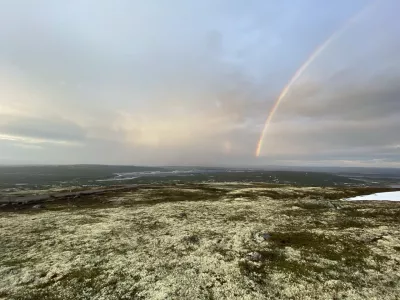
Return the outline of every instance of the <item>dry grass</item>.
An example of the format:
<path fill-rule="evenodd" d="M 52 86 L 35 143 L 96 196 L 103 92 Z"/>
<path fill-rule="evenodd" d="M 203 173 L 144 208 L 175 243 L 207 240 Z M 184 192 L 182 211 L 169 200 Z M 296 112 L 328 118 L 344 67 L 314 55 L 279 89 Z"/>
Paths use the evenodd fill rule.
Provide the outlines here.
<path fill-rule="evenodd" d="M 400 227 L 399 223 L 400 203 L 344 202 L 340 197 L 368 192 L 364 190 L 323 188 L 298 188 L 283 186 L 244 185 L 236 184 L 204 184 L 150 188 L 133 191 L 46 204 L 46 209 L 0 212 L 0 299 L 243 299 L 398 299 L 400 294 Z"/>

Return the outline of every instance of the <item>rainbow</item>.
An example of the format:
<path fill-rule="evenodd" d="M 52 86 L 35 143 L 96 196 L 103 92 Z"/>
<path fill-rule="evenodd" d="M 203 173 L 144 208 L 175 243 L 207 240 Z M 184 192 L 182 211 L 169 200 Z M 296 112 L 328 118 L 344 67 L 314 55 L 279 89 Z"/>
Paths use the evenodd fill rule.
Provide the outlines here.
<path fill-rule="evenodd" d="M 332 41 L 343 33 L 348 27 L 351 24 L 362 15 L 372 6 L 368 4 L 368 6 L 355 15 L 342 26 L 337 30 L 332 33 L 322 44 L 317 47 L 314 51 L 295 73 L 289 82 L 285 86 L 278 97 L 270 111 L 270 112 L 266 120 L 257 145 L 256 151 L 255 153 L 256 157 L 259 157 L 263 144 L 263 141 L 272 119 L 274 116 L 280 104 L 287 94 L 293 85 L 301 76 L 304 72 L 321 53 L 329 46 Z"/>

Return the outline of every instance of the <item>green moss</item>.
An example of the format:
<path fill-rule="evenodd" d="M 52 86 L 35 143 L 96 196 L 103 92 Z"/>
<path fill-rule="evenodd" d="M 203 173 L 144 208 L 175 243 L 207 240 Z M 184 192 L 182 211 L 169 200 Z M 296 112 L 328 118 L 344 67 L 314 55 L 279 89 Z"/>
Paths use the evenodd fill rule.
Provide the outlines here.
<path fill-rule="evenodd" d="M 333 227 L 337 227 L 341 229 L 354 228 L 361 228 L 370 227 L 371 225 L 370 223 L 366 222 L 360 218 L 352 218 L 337 216 L 335 222 L 332 224 L 330 225 Z"/>
<path fill-rule="evenodd" d="M 211 248 L 211 250 L 213 253 L 217 253 L 221 255 L 225 261 L 233 261 L 236 257 L 236 253 L 230 249 L 226 248 L 224 245 L 218 244 Z"/>
<path fill-rule="evenodd" d="M 114 295 L 118 299 L 122 299 L 126 300 L 131 299 L 135 299 L 139 290 L 134 285 L 136 279 L 132 278 L 132 289 L 127 293 L 118 295 L 117 285 L 119 280 L 125 280 L 128 278 L 124 278 L 124 274 L 115 274 L 120 276 L 118 280 L 112 280 L 104 281 L 102 275 L 103 271 L 101 269 L 93 267 L 95 268 L 76 269 L 67 274 L 58 281 L 53 280 L 45 284 L 40 285 L 33 289 L 26 289 L 20 294 L 13 297 L 13 299 L 42 300 L 58 300 L 87 299 L 87 293 L 94 294 L 102 289 L 100 288 L 107 286 L 107 289 L 116 291 Z M 59 293 L 59 288 L 63 289 L 63 293 Z M 57 288 L 56 288 L 52 285 L 57 285 Z"/>
<path fill-rule="evenodd" d="M 235 213 L 231 214 L 224 219 L 229 222 L 245 222 L 253 219 L 253 217 L 255 213 L 254 211 L 249 211 L 245 210 L 247 211 L 239 211 Z"/>
<path fill-rule="evenodd" d="M 5 258 L 0 257 L 0 266 L 3 266 L 15 268 L 19 268 L 24 266 L 28 264 L 32 264 L 32 259 L 24 258 L 21 257 Z"/>
<path fill-rule="evenodd" d="M 340 261 L 344 260 L 350 262 L 358 263 L 362 264 L 365 257 L 369 255 L 369 251 L 367 247 L 361 243 L 353 240 L 351 241 L 341 238 L 316 234 L 308 231 L 294 231 L 290 232 L 277 232 L 271 233 L 270 242 L 272 243 L 273 247 L 282 248 L 289 246 L 295 249 L 302 250 L 304 254 L 314 254 L 330 260 Z"/>
<path fill-rule="evenodd" d="M 335 207 L 330 202 L 324 201 L 309 201 L 307 202 L 299 202 L 295 203 L 294 205 L 303 209 L 308 210 L 320 210 L 335 209 Z M 289 204 L 292 206 L 293 204 Z"/>
<path fill-rule="evenodd" d="M 258 194 L 254 192 L 248 191 L 245 191 L 241 192 L 236 192 L 233 194 L 228 195 L 228 198 L 232 200 L 234 200 L 238 198 L 243 198 L 249 200 L 256 200 L 259 195 L 260 194 Z"/>
<path fill-rule="evenodd" d="M 241 273 L 260 285 L 264 288 L 268 281 L 268 275 L 272 272 L 280 272 L 292 276 L 293 280 L 300 280 L 313 281 L 321 279 L 328 280 L 333 279 L 351 283 L 359 286 L 363 284 L 362 273 L 360 276 L 360 271 L 365 270 L 367 258 L 373 258 L 377 261 L 382 261 L 378 256 L 374 256 L 368 247 L 362 242 L 342 237 L 320 235 L 312 232 L 304 231 L 295 231 L 291 232 L 276 232 L 270 233 L 270 238 L 267 246 L 256 246 L 248 250 L 255 251 L 260 254 L 260 258 L 258 262 L 253 262 L 246 258 L 238 263 Z M 287 257 L 285 253 L 286 246 L 300 252 L 300 258 L 295 258 Z M 333 262 L 330 264 L 321 265 L 319 261 L 323 258 Z M 380 266 L 378 263 L 378 270 Z"/>
<path fill-rule="evenodd" d="M 373 206 L 370 204 L 360 204 L 362 205 L 357 205 L 345 207 L 341 212 L 341 216 L 344 218 L 353 218 L 351 219 L 363 218 L 368 219 L 375 222 L 376 224 L 383 223 L 387 224 L 388 222 L 397 224 L 400 217 L 400 207 L 395 207 L 391 206 L 390 208 L 384 204 L 377 204 Z"/>
<path fill-rule="evenodd" d="M 262 193 L 260 194 L 263 196 L 265 196 L 271 198 L 275 200 L 279 200 L 286 199 L 288 198 L 288 194 L 279 190 L 280 191 L 273 190 L 269 190 Z"/>
<path fill-rule="evenodd" d="M 199 245 L 200 243 L 200 237 L 197 235 L 191 235 L 183 238 L 184 242 L 188 243 L 189 244 Z"/>
<path fill-rule="evenodd" d="M 99 218 L 98 218 L 90 216 L 86 216 L 82 218 L 77 221 L 76 223 L 80 225 L 93 224 L 101 223 L 103 221 Z"/>
<path fill-rule="evenodd" d="M 214 201 L 219 199 L 221 192 L 216 190 L 208 191 L 207 190 L 193 191 L 182 189 L 173 189 L 163 188 L 161 189 L 153 189 L 145 196 L 143 200 L 139 200 L 134 202 L 135 205 L 142 204 L 148 204 L 152 205 L 162 203 L 169 203 L 178 202 L 185 201 L 183 202 L 198 201 Z"/>

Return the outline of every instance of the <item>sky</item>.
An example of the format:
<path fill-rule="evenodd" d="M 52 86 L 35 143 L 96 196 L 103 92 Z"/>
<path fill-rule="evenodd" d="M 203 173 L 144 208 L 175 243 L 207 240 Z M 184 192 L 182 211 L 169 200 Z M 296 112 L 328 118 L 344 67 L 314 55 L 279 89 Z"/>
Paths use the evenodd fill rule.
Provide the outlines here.
<path fill-rule="evenodd" d="M 267 0 L 204 0 L 200 1 L 170 0 L 135 1 L 131 0 L 44 0 L 40 1 L 2 0 L 0 11 L 0 164 L 59 164 L 82 163 L 154 165 L 211 165 L 252 166 L 287 165 L 357 166 L 400 167 L 400 23 L 398 14 L 400 2 L 396 0 Z M 316 48 L 344 25 L 345 29 L 320 54 L 293 85 L 275 113 L 264 139 L 260 157 L 255 156 L 256 147 L 266 119 L 281 91 Z"/>

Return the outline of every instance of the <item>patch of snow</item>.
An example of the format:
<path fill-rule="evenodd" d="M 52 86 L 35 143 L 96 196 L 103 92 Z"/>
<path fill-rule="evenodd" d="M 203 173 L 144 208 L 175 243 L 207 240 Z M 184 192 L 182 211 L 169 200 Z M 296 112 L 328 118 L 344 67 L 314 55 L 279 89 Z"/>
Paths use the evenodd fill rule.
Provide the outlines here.
<path fill-rule="evenodd" d="M 368 200 L 387 201 L 400 201 L 400 191 L 393 191 L 395 192 L 391 192 L 375 193 L 375 194 L 359 196 L 351 198 L 347 198 L 346 200 L 353 201 Z"/>

